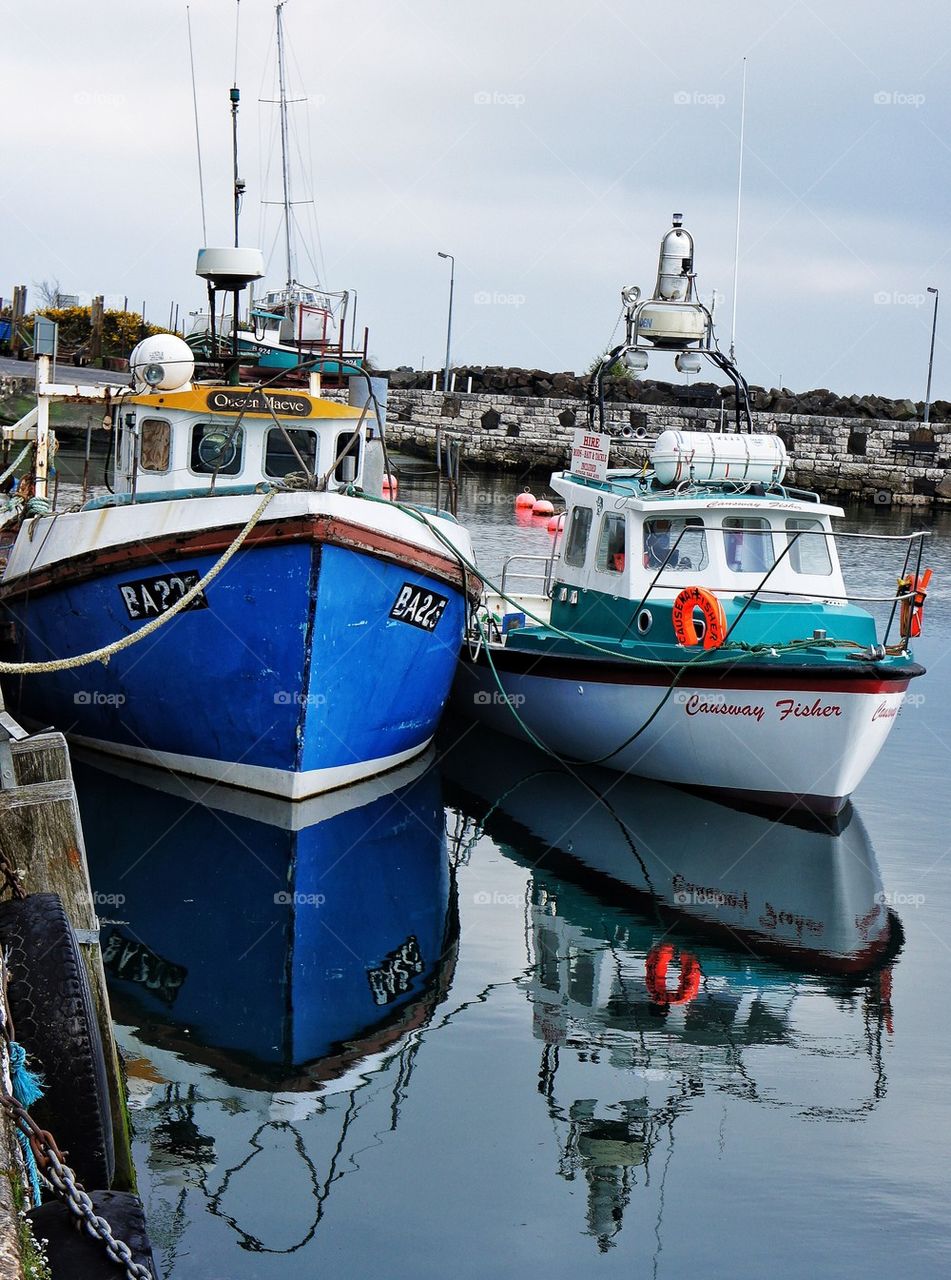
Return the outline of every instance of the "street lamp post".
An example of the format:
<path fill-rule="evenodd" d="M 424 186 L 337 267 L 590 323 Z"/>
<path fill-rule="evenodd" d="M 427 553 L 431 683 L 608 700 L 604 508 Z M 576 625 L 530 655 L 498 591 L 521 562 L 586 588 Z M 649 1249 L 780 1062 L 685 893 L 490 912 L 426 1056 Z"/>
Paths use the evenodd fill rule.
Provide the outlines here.
<path fill-rule="evenodd" d="M 451 351 L 451 337 L 454 279 L 454 255 L 437 250 L 439 258 L 450 260 L 451 266 L 448 313 L 446 353 L 443 380 L 443 390 L 445 394 L 449 391 Z"/>
<path fill-rule="evenodd" d="M 934 307 L 927 380 L 926 397 L 923 420 L 924 424 L 928 424 L 930 419 L 930 412 L 932 377 L 936 330 L 939 291 L 936 287 L 927 286 L 927 292 L 934 294 Z"/>

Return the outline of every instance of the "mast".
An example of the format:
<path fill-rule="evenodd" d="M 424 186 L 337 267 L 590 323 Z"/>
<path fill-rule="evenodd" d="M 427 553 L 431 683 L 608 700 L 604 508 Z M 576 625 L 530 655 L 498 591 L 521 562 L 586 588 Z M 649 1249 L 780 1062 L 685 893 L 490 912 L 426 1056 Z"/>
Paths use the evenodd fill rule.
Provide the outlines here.
<path fill-rule="evenodd" d="M 277 43 L 281 153 L 284 215 L 287 288 L 289 291 L 294 281 L 291 235 L 291 206 L 289 185 L 288 136 L 286 78 L 284 55 L 282 19 L 282 11 L 285 0 L 280 0 L 276 7 L 277 27 Z"/>

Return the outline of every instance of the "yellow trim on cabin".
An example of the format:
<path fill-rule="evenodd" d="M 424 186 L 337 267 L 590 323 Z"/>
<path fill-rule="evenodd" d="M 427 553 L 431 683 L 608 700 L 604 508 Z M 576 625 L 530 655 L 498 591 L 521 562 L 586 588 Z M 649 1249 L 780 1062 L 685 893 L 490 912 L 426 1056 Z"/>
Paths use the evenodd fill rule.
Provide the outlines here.
<path fill-rule="evenodd" d="M 239 397 L 264 395 L 272 401 L 309 402 L 310 413 L 289 412 L 274 404 L 274 415 L 286 421 L 293 419 L 304 423 L 319 419 L 358 419 L 364 411 L 360 408 L 341 404 L 297 390 L 262 389 L 238 386 L 203 386 L 189 390 L 154 392 L 137 394 L 123 400 L 123 404 L 131 403 L 156 408 L 231 417 L 240 412 Z M 244 417 L 271 418 L 271 413 L 265 408 L 245 409 Z M 234 403 L 234 407 L 211 406 L 212 397 L 223 393 Z"/>

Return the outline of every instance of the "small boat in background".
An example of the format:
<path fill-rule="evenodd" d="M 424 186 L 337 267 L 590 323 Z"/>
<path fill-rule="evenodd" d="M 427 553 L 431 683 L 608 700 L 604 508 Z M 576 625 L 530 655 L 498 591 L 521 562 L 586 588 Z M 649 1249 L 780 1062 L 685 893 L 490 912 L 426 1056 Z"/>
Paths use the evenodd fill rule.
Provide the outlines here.
<path fill-rule="evenodd" d="M 928 577 L 921 569 L 922 535 L 839 534 L 846 539 L 883 542 L 900 548 L 898 596 L 850 596 L 843 580 L 831 523 L 844 511 L 783 483 L 788 458 L 780 435 L 753 432 L 746 382 L 714 342 L 712 315 L 694 296 L 693 240 L 676 219 L 662 241 L 656 293 L 642 302 L 637 288 L 626 289 L 627 338 L 603 360 L 593 380 L 590 425 L 576 432 L 570 467 L 550 480 L 567 509 L 563 535 L 556 531 L 550 554 L 529 567 L 536 580 L 527 593 L 516 589 L 507 568 L 472 623 L 455 685 L 454 701 L 459 712 L 541 746 L 560 758 L 745 797 L 754 802 L 834 814 L 841 809 L 884 745 L 911 680 L 924 673 L 911 653 L 911 639 L 919 633 Z M 678 369 L 693 372 L 705 357 L 730 377 L 736 393 L 737 432 L 664 431 L 642 468 L 609 468 L 610 437 L 603 429 L 603 374 L 618 361 L 637 372 L 647 367 L 645 341 L 676 356 Z M 868 603 L 890 610 L 881 635 Z M 512 557 L 512 570 L 524 568 L 526 556 Z"/>
<path fill-rule="evenodd" d="M 294 199 L 291 157 L 292 131 L 289 113 L 288 78 L 282 3 L 276 4 L 276 100 L 265 100 L 277 107 L 281 182 L 280 200 L 262 200 L 262 206 L 279 205 L 281 213 L 278 234 L 283 247 L 284 279 L 281 287 L 268 289 L 250 305 L 247 322 L 226 324 L 221 334 L 229 343 L 233 339 L 242 355 L 252 356 L 260 369 L 279 369 L 292 378 L 305 362 L 319 360 L 322 373 L 327 379 L 344 379 L 355 370 L 367 366 L 368 330 L 364 327 L 359 344 L 356 335 L 356 290 L 330 290 L 319 284 L 302 283 L 297 277 L 300 248 L 298 206 L 314 207 L 314 198 Z M 214 348 L 213 317 L 208 313 L 195 313 L 189 343 L 197 350 L 206 354 Z M 303 245 L 316 280 L 319 268 L 308 245 Z M 315 216 L 312 229 L 315 242 L 320 243 Z M 296 95 L 293 102 L 307 101 Z"/>

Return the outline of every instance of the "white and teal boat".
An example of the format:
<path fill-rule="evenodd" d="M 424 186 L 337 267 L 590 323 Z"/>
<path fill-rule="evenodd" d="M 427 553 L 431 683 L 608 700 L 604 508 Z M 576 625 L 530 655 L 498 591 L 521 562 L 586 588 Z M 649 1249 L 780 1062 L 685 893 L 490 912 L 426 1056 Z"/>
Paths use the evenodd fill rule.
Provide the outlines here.
<path fill-rule="evenodd" d="M 567 761 L 599 764 L 672 783 L 738 794 L 753 802 L 838 813 L 884 746 L 911 680 L 924 672 L 913 660 L 910 640 L 920 629 L 927 574 L 921 574 L 922 534 L 896 537 L 851 533 L 838 537 L 892 542 L 901 552 L 898 595 L 851 596 L 843 579 L 832 524 L 844 511 L 785 483 L 786 450 L 779 435 L 753 432 L 746 385 L 732 362 L 716 348 L 711 313 L 694 297 L 693 240 L 676 219 L 663 244 L 655 296 L 642 302 L 637 289 L 626 289 L 626 341 L 606 357 L 594 380 L 589 429 L 577 432 L 570 466 L 550 481 L 567 508 L 564 526 L 548 558 L 526 566 L 524 557 L 509 558 L 499 591 L 486 595 L 454 684 L 457 709 L 505 732 L 527 738 Z M 643 469 L 611 468 L 600 390 L 603 370 L 619 360 L 638 371 L 647 365 L 647 344 L 677 354 L 678 368 L 695 370 L 704 356 L 728 375 L 736 389 L 738 412 L 735 432 L 664 431 Z M 525 571 L 536 579 L 527 595 L 514 588 Z M 888 616 L 881 628 L 869 606 Z"/>

